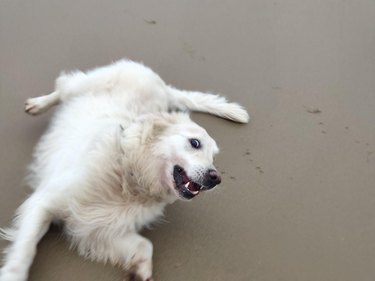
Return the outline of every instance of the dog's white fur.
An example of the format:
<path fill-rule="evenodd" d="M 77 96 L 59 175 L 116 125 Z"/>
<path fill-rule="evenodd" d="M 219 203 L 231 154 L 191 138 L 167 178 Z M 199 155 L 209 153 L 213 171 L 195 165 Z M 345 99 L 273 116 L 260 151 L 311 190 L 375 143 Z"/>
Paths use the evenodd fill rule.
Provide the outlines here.
<path fill-rule="evenodd" d="M 84 73 L 79 71 L 61 75 L 57 80 L 55 91 L 48 95 L 27 100 L 25 110 L 30 114 L 35 115 L 45 111 L 54 105 L 61 103 L 48 129 L 36 148 L 28 179 L 30 185 L 34 192 L 19 208 L 12 227 L 3 231 L 2 237 L 12 241 L 6 252 L 4 264 L 0 272 L 0 281 L 18 281 L 27 280 L 28 271 L 36 252 L 37 243 L 46 232 L 52 221 L 64 221 L 64 230 L 71 242 L 81 255 L 96 260 L 113 263 L 133 272 L 142 280 L 152 280 L 152 243 L 138 234 L 139 230 L 161 216 L 165 206 L 180 197 L 176 190 L 173 175 L 173 166 L 178 164 L 184 168 L 191 179 L 196 180 L 208 169 L 213 169 L 213 157 L 218 151 L 217 145 L 205 130 L 190 120 L 186 110 L 206 112 L 245 124 L 249 118 L 247 112 L 236 103 L 228 103 L 223 97 L 197 92 L 182 91 L 165 84 L 158 75 L 144 65 L 123 59 L 113 64 Z M 201 149 L 194 149 L 188 141 L 192 138 L 200 139 Z"/>

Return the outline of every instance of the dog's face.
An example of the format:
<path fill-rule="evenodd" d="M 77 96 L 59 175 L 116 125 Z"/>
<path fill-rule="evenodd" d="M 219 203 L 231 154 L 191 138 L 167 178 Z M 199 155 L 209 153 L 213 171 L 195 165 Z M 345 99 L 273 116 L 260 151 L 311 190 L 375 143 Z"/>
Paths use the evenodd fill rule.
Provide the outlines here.
<path fill-rule="evenodd" d="M 189 200 L 193 198 L 203 191 L 211 189 L 221 182 L 221 178 L 213 164 L 214 157 L 219 151 L 215 142 L 202 127 L 191 121 L 187 117 L 184 121 L 170 126 L 159 140 L 157 148 L 163 159 L 162 172 L 164 175 L 162 178 L 162 184 L 173 191 L 178 198 Z"/>

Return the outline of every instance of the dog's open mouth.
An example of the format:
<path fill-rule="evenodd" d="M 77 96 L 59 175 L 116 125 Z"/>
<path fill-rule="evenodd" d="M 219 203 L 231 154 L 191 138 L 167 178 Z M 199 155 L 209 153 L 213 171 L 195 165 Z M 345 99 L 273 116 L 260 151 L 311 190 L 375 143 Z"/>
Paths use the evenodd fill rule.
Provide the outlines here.
<path fill-rule="evenodd" d="M 176 189 L 183 198 L 187 199 L 191 199 L 197 195 L 198 195 L 202 188 L 202 186 L 201 185 L 197 183 L 192 181 L 187 175 L 185 171 L 181 166 L 175 165 L 174 168 L 173 175 L 175 182 L 175 187 Z"/>

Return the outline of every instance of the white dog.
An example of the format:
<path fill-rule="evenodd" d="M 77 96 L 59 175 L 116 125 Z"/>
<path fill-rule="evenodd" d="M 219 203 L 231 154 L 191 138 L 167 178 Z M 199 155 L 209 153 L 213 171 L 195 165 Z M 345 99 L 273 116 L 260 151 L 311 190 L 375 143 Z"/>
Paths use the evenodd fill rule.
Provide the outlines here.
<path fill-rule="evenodd" d="M 37 243 L 47 231 L 51 222 L 62 220 L 65 232 L 81 256 L 118 265 L 132 273 L 125 278 L 152 281 L 152 243 L 137 233 L 141 228 L 150 224 L 162 215 L 164 207 L 179 198 L 188 200 L 220 183 L 221 179 L 213 164 L 213 157 L 219 151 L 215 142 L 205 130 L 190 120 L 186 110 L 206 112 L 242 123 L 248 122 L 249 117 L 246 111 L 236 103 L 229 103 L 223 97 L 197 92 L 182 91 L 165 84 L 158 75 L 148 68 L 132 61 L 122 60 L 106 67 L 98 68 L 85 73 L 79 71 L 61 75 L 57 80 L 55 91 L 48 95 L 27 100 L 25 109 L 27 113 L 35 115 L 45 111 L 56 104 L 61 103 L 47 131 L 36 147 L 27 182 L 35 191 L 19 208 L 12 227 L 2 232 L 2 237 L 12 241 L 6 252 L 5 261 L 0 273 L 0 281 L 25 281 L 36 252 Z"/>

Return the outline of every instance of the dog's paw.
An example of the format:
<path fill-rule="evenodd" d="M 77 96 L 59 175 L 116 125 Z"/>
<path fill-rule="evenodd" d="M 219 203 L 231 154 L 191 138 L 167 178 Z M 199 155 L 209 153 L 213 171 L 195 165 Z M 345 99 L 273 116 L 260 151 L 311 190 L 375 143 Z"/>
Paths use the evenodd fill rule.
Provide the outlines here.
<path fill-rule="evenodd" d="M 42 97 L 31 98 L 25 101 L 25 112 L 31 115 L 37 115 L 45 111 L 48 104 L 45 99 L 46 98 L 42 96 Z"/>
<path fill-rule="evenodd" d="M 228 103 L 225 107 L 225 112 L 224 116 L 229 119 L 239 123 L 248 123 L 250 119 L 250 117 L 247 111 L 240 105 L 236 103 Z"/>
<path fill-rule="evenodd" d="M 127 275 L 123 281 L 153 281 L 155 280 L 151 277 L 147 278 L 148 279 L 143 279 L 142 277 L 135 273 L 131 273 Z"/>
<path fill-rule="evenodd" d="M 22 281 L 26 281 L 27 279 L 27 275 L 25 271 L 21 270 L 18 269 L 20 268 L 14 267 L 12 268 L 2 268 L 0 271 L 0 280 L 3 281 L 13 281 L 17 280 Z"/>

